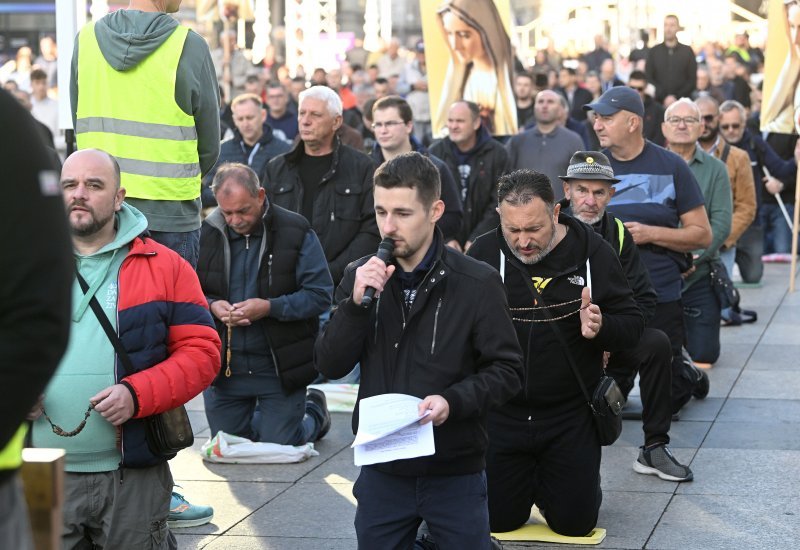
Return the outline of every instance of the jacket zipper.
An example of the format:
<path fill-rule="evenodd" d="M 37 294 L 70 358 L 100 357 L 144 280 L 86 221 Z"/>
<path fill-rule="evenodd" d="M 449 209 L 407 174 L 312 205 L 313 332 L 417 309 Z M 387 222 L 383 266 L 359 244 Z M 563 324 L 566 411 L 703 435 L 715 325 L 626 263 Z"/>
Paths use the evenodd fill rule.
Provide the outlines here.
<path fill-rule="evenodd" d="M 436 339 L 437 330 L 439 313 L 442 305 L 442 298 L 439 298 L 435 313 L 434 322 L 433 332 L 433 336 L 431 348 L 431 355 L 433 355 L 435 351 Z"/>
<path fill-rule="evenodd" d="M 271 290 L 272 284 L 272 272 L 273 254 L 270 254 L 268 260 L 268 285 Z"/>

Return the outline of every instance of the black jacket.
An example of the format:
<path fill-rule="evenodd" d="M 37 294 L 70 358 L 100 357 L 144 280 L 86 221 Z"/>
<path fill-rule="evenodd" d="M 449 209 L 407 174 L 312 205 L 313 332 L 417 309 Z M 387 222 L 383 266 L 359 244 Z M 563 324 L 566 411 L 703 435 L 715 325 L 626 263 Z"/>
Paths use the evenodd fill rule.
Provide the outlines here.
<path fill-rule="evenodd" d="M 262 136 L 251 153 L 246 153 L 244 141 L 238 129 L 234 129 L 234 137 L 221 145 L 218 160 L 214 166 L 203 179 L 202 186 L 202 199 L 203 207 L 213 207 L 218 204 L 210 188 L 214 176 L 221 165 L 227 163 L 239 163 L 247 165 L 255 171 L 259 178 L 260 182 L 264 185 L 267 163 L 276 156 L 286 153 L 290 150 L 290 146 L 283 141 L 274 137 L 272 129 L 268 124 L 264 122 Z"/>
<path fill-rule="evenodd" d="M 655 86 L 656 92 L 656 100 L 662 103 L 667 96 L 672 95 L 676 98 L 689 97 L 696 87 L 696 76 L 697 64 L 694 52 L 690 46 L 679 43 L 673 48 L 668 47 L 665 43 L 660 43 L 649 49 L 645 68 L 647 80 Z"/>
<path fill-rule="evenodd" d="M 7 239 L 8 261 L 4 262 L 0 288 L 0 350 L 2 357 L 0 364 L 0 451 L 5 447 L 19 428 L 56 369 L 67 346 L 71 314 L 70 303 L 75 266 L 57 166 L 51 154 L 42 142 L 35 119 L 8 93 L 0 89 L 0 117 L 5 129 L 0 135 L 0 158 L 4 167 L 4 179 L 14 190 L 15 205 L 4 212 L 2 222 Z M 12 477 L 13 470 L 0 470 L 0 484 Z"/>
<path fill-rule="evenodd" d="M 499 218 L 496 211 L 497 201 L 496 187 L 499 178 L 509 170 L 507 151 L 500 143 L 493 139 L 487 130 L 482 126 L 479 130 L 478 141 L 473 149 L 465 154 L 465 162 L 460 162 L 458 158 L 460 153 L 448 136 L 431 145 L 430 151 L 445 162 L 456 179 L 457 183 L 461 181 L 459 165 L 464 164 L 469 165 L 469 174 L 467 178 L 466 195 L 463 205 L 463 220 L 457 239 L 462 246 L 468 241 L 473 241 L 480 235 L 499 225 Z M 463 184 L 457 186 L 461 189 Z"/>
<path fill-rule="evenodd" d="M 261 240 L 262 249 L 259 253 L 258 297 L 266 299 L 289 295 L 299 290 L 295 268 L 310 226 L 304 217 L 271 204 L 264 216 L 264 236 Z M 282 387 L 287 392 L 306 386 L 316 378 L 312 352 L 319 324 L 318 312 L 311 317 L 294 321 L 281 321 L 269 316 L 257 321 L 263 330 L 271 351 Z M 200 253 L 197 272 L 204 294 L 208 300 L 229 299 L 230 283 L 229 279 L 231 255 L 226 226 L 221 212 L 217 209 L 203 222 L 200 241 Z M 222 362 L 220 374 L 226 371 L 227 332 L 228 327 L 215 317 L 216 327 L 222 341 Z"/>
<path fill-rule="evenodd" d="M 450 168 L 438 157 L 432 154 L 414 137 L 410 136 L 411 145 L 413 150 L 429 158 L 440 172 L 441 198 L 445 205 L 445 211 L 437 223 L 444 236 L 446 242 L 457 238 L 461 227 L 463 214 L 462 205 L 456 182 L 454 178 L 456 172 L 451 172 Z M 380 145 L 376 142 L 373 147 L 371 157 L 376 164 L 376 168 L 385 161 Z"/>
<path fill-rule="evenodd" d="M 602 373 L 603 351 L 617 351 L 637 344 L 644 328 L 644 320 L 635 302 L 616 254 L 604 240 L 585 224 L 562 213 L 558 221 L 568 227 L 567 235 L 548 255 L 535 265 L 524 265 L 511 253 L 499 228 L 478 238 L 467 254 L 485 262 L 499 270 L 501 250 L 505 260 L 505 286 L 517 335 L 525 355 L 524 390 L 498 411 L 518 419 L 552 417 L 587 404 L 564 354 L 571 352 L 587 387 L 594 388 Z M 579 313 L 581 292 L 587 284 L 586 258 L 591 266 L 591 284 L 592 301 L 599 305 L 602 315 L 602 327 L 594 339 L 586 339 L 581 335 Z M 551 327 L 551 322 L 526 322 L 517 319 L 547 319 L 541 311 L 530 311 L 531 306 L 538 305 L 533 289 L 535 280 L 552 317 L 567 315 L 564 319 L 555 321 L 568 343 L 569 352 L 562 346 Z"/>
<path fill-rule="evenodd" d="M 587 89 L 580 86 L 577 86 L 574 92 L 572 101 L 570 104 L 567 90 L 561 87 L 556 87 L 555 91 L 567 99 L 570 106 L 569 113 L 569 117 L 579 121 L 583 121 L 587 119 L 587 113 L 583 108 L 583 106 L 593 101 L 592 93 Z"/>
<path fill-rule="evenodd" d="M 640 258 L 638 250 L 632 236 L 621 220 L 606 210 L 602 218 L 592 226 L 596 233 L 611 245 L 612 249 L 617 253 L 629 286 L 633 292 L 633 296 L 647 324 L 654 316 L 657 303 L 657 295 L 650 279 L 648 270 Z M 566 198 L 560 202 L 562 212 L 571 215 L 570 204 Z"/>
<path fill-rule="evenodd" d="M 662 130 L 662 124 L 664 121 L 664 107 L 650 96 L 646 94 L 644 102 L 644 110 L 643 129 L 644 137 L 660 146 L 665 147 L 665 139 Z"/>
<path fill-rule="evenodd" d="M 338 378 L 350 371 L 357 362 L 361 362 L 360 399 L 387 393 L 404 393 L 422 398 L 437 394 L 445 398 L 450 406 L 449 418 L 434 430 L 436 453 L 432 456 L 392 462 L 376 466 L 379 470 L 402 475 L 456 475 L 479 472 L 484 469 L 488 439 L 485 422 L 488 409 L 500 405 L 520 391 L 521 353 L 514 333 L 500 279 L 493 269 L 444 246 L 439 232 L 430 268 L 422 279 L 411 307 L 406 312 L 400 278 L 396 274 L 391 277 L 376 303 L 370 310 L 358 306 L 350 298 L 357 268 L 370 258 L 363 258 L 349 265 L 335 295 L 336 308 L 329 323 L 315 344 L 315 366 L 328 378 Z M 353 431 L 357 431 L 359 410 L 357 406 L 353 418 Z"/>
<path fill-rule="evenodd" d="M 369 157 L 343 144 L 336 138 L 331 169 L 321 180 L 314 204 L 311 225 L 321 241 L 335 285 L 339 282 L 347 264 L 376 250 L 380 240 L 374 212 L 373 183 L 374 164 Z M 268 164 L 265 185 L 271 203 L 295 212 L 300 212 L 303 201 L 303 184 L 300 178 L 298 166 L 305 156 L 303 140 L 299 140 L 291 151 L 275 158 Z"/>

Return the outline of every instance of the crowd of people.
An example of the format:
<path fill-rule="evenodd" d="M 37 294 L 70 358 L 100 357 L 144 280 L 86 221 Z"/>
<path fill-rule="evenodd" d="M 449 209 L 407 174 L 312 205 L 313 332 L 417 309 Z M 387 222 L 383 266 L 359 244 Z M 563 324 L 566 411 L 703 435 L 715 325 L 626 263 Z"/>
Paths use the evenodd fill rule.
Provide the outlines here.
<path fill-rule="evenodd" d="M 720 357 L 720 327 L 757 320 L 729 292 L 735 264 L 743 283 L 760 284 L 764 261 L 788 261 L 792 233 L 789 226 L 800 147 L 795 136 L 759 131 L 760 95 L 755 76 L 763 70 L 764 54 L 739 33 L 727 49 L 712 44 L 697 51 L 678 41 L 678 17 L 664 18 L 664 42 L 619 59 L 598 36 L 595 49 L 573 60 L 542 49 L 531 66 L 508 59 L 512 122 L 460 95 L 430 99 L 423 42 L 405 52 L 397 39 L 375 55 L 354 47 L 340 67 L 292 77 L 285 66 L 252 65 L 227 32 L 218 51 L 149 0 L 131 0 L 131 6 L 84 26 L 76 39 L 69 84 L 77 151 L 68 157 L 53 98 L 55 45 L 48 37 L 41 42 L 41 63 L 24 50 L 0 77 L 20 107 L 0 91 L 0 107 L 34 157 L 18 177 L 49 205 L 61 194 L 67 215 L 52 217 L 65 259 L 43 247 L 64 306 L 48 317 L 56 333 L 43 332 L 42 373 L 13 399 L 14 411 L 4 421 L 0 470 L 0 512 L 17 520 L 0 530 L 0 547 L 29 548 L 24 522 L 4 507 L 18 507 L 19 426 L 28 413 L 32 445 L 66 448 L 63 547 L 176 548 L 172 529 L 211 522 L 213 507 L 190 503 L 174 489 L 167 454 L 156 452 L 147 436 L 148 419 L 202 394 L 210 430 L 289 446 L 318 441 L 330 431 L 331 419 L 324 392 L 307 387 L 317 379 L 358 382 L 359 400 L 390 392 L 418 396 L 421 422 L 434 424 L 436 454 L 362 467 L 354 488 L 358 545 L 365 548 L 493 548 L 500 544 L 489 535 L 522 527 L 535 505 L 554 532 L 583 536 L 595 527 L 602 500 L 600 481 L 601 441 L 584 393 L 608 374 L 626 399 L 639 380 L 641 407 L 620 412 L 642 421 L 643 440 L 632 469 L 673 482 L 691 482 L 695 474 L 669 450 L 670 428 L 688 402 L 709 394 L 708 370 Z M 438 14 L 455 41 L 468 33 L 457 1 Z M 21 290 L 32 266 L 31 259 L 14 279 Z M 374 253 L 382 239 L 393 252 L 383 259 Z M 1 151 L 13 165 L 22 155 L 12 147 Z"/>

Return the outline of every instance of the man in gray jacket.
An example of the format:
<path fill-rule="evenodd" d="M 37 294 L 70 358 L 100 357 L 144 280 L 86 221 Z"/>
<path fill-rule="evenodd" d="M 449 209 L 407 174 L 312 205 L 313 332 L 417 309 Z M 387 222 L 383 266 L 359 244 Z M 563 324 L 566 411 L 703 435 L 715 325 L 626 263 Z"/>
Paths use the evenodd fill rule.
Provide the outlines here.
<path fill-rule="evenodd" d="M 583 142 L 578 134 L 561 126 L 560 121 L 565 111 L 557 93 L 551 90 L 543 90 L 536 95 L 534 106 L 534 115 L 536 126 L 512 137 L 506 145 L 509 155 L 510 171 L 521 169 L 532 169 L 548 176 L 557 201 L 563 198 L 563 187 L 558 177 L 565 173 L 571 157 L 575 152 L 584 148 Z"/>

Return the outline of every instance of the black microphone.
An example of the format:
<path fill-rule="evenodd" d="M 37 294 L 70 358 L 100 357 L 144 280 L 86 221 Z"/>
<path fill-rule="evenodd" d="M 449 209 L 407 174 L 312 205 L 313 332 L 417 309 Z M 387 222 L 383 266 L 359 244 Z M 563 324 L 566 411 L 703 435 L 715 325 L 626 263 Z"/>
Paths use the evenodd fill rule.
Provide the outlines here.
<path fill-rule="evenodd" d="M 380 244 L 376 256 L 378 259 L 386 263 L 391 259 L 395 245 L 393 239 L 386 237 Z M 369 308 L 373 302 L 376 289 L 372 287 L 367 287 L 362 298 L 361 306 L 365 308 Z"/>

